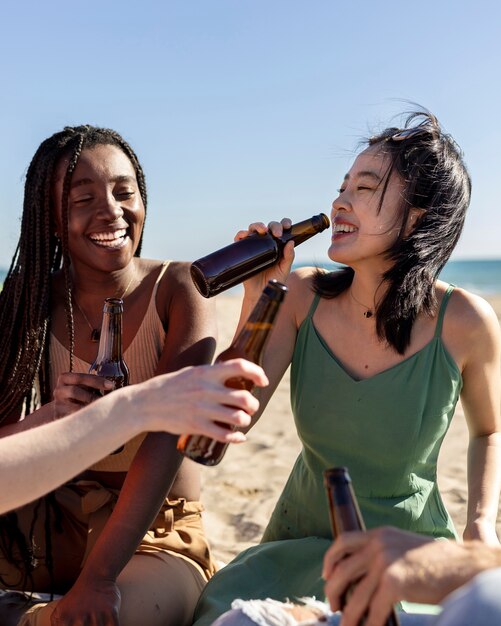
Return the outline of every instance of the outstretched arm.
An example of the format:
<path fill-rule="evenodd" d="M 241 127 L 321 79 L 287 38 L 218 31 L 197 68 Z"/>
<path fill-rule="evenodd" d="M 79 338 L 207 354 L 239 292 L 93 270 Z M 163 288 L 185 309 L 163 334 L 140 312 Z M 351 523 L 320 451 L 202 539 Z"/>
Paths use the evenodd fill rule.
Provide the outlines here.
<path fill-rule="evenodd" d="M 248 392 L 232 390 L 224 386 L 224 381 L 233 376 L 245 376 L 258 385 L 266 384 L 266 379 L 260 367 L 242 360 L 234 360 L 212 366 L 186 368 L 182 371 L 157 377 L 139 385 L 119 390 L 64 418 L 24 432 L 0 439 L 0 513 L 19 507 L 43 495 L 80 472 L 141 432 L 148 431 L 168 431 L 174 433 L 201 433 L 225 442 L 238 442 L 246 439 L 241 432 L 228 430 L 216 424 L 215 420 L 243 427 L 250 422 L 250 416 L 258 407 L 258 401 Z"/>

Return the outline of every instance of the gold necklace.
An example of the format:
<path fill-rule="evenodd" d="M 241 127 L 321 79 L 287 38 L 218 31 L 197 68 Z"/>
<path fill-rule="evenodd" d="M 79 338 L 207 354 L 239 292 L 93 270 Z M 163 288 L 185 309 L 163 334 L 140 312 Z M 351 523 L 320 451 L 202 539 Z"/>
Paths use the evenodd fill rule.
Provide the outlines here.
<path fill-rule="evenodd" d="M 100 328 L 94 328 L 87 317 L 85 313 L 77 301 L 76 296 L 72 293 L 73 299 L 76 305 L 84 319 L 91 330 L 90 341 L 94 343 L 98 343 L 100 339 Z M 116 296 L 123 300 L 129 289 L 136 274 L 133 274 L 121 296 Z"/>
<path fill-rule="evenodd" d="M 355 297 L 352 291 L 352 290 L 351 286 L 349 290 L 351 296 L 355 302 L 361 306 L 366 309 L 363 313 L 363 316 L 368 319 L 369 318 L 373 316 L 373 312 L 372 309 L 361 302 Z"/>

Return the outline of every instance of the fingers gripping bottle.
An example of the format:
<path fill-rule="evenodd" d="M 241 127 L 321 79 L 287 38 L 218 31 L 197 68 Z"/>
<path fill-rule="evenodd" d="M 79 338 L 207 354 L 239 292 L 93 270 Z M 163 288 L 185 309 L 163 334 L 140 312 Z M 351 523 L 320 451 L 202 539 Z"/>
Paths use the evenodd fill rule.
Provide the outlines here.
<path fill-rule="evenodd" d="M 260 365 L 265 347 L 276 320 L 278 311 L 287 291 L 284 285 L 275 280 L 270 280 L 241 330 L 230 346 L 217 357 L 216 362 L 224 361 L 241 357 Z M 222 459 L 228 447 L 227 443 L 216 441 L 207 436 L 199 435 L 183 435 L 179 438 L 177 447 L 184 455 L 201 464 L 211 466 L 218 464 Z M 237 377 L 226 380 L 225 385 L 230 388 L 252 390 L 254 386 L 252 382 L 242 377 Z"/>
<path fill-rule="evenodd" d="M 210 298 L 238 284 L 271 266 L 280 260 L 285 244 L 292 240 L 296 246 L 309 239 L 329 227 L 330 223 L 328 217 L 324 214 L 320 214 L 292 225 L 290 229 L 284 230 L 282 236 L 277 238 L 268 233 L 264 234 L 254 233 L 244 238 L 193 262 L 190 269 L 193 282 L 203 297 Z"/>
<path fill-rule="evenodd" d="M 341 533 L 345 531 L 355 530 L 362 531 L 366 530 L 349 474 L 346 467 L 336 467 L 324 471 L 324 482 L 327 492 L 328 501 L 331 526 L 334 539 Z M 385 623 L 385 626 L 399 626 L 399 621 L 394 608 Z M 341 600 L 342 608 L 344 607 L 351 592 L 355 585 L 351 585 L 346 591 Z M 365 615 L 360 621 L 358 626 L 363 626 L 365 622 Z"/>
<path fill-rule="evenodd" d="M 104 303 L 103 318 L 97 357 L 89 369 L 89 373 L 104 377 L 115 382 L 115 389 L 129 385 L 129 370 L 123 358 L 122 351 L 122 326 L 123 300 L 118 298 L 107 298 Z"/>

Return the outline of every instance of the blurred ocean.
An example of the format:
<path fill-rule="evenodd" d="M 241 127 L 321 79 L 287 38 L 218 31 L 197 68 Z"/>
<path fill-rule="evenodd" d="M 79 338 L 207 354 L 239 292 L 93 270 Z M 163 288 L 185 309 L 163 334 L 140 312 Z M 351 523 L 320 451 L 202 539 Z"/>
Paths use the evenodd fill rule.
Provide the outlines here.
<path fill-rule="evenodd" d="M 449 261 L 444 268 L 440 276 L 441 279 L 447 282 L 453 283 L 474 293 L 486 296 L 497 295 L 501 294 L 501 259 L 496 260 L 465 260 Z"/>
<path fill-rule="evenodd" d="M 446 265 L 440 276 L 444 281 L 453 283 L 474 293 L 485 296 L 501 295 L 501 259 L 495 259 L 483 260 L 477 259 L 475 260 L 457 260 L 449 261 Z M 2 284 L 6 273 L 5 269 L 0 268 L 0 285 Z M 327 269 L 333 269 L 337 266 L 334 263 L 321 265 Z M 228 294 L 239 292 L 240 286 L 229 291 Z M 303 263 L 300 265 L 313 265 L 316 263 Z"/>
<path fill-rule="evenodd" d="M 451 283 L 468 290 L 478 295 L 484 296 L 501 295 L 501 259 L 496 259 L 482 260 L 477 259 L 473 260 L 452 260 L 447 263 L 440 275 L 440 278 L 445 281 Z M 332 263 L 321 265 L 327 269 L 335 269 L 336 265 Z M 304 265 L 314 265 L 305 263 Z"/>

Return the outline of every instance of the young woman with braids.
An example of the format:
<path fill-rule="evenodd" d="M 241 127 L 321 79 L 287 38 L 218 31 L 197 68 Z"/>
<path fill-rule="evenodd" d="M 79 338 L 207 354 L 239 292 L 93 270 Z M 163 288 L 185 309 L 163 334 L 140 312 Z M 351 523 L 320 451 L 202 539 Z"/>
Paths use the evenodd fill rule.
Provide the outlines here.
<path fill-rule="evenodd" d="M 262 363 L 271 385 L 259 394 L 261 412 L 291 362 L 291 399 L 296 425 L 303 447 L 260 543 L 241 554 L 211 580 L 203 592 L 196 613 L 196 626 L 206 626 L 227 609 L 234 598 L 286 600 L 306 596 L 323 597 L 322 559 L 332 540 L 322 471 L 333 466 L 348 466 L 367 527 L 391 525 L 433 537 L 456 538 L 456 531 L 440 497 L 436 478 L 438 453 L 460 395 L 470 434 L 468 457 L 468 511 L 464 538 L 498 544 L 495 529 L 501 478 L 500 413 L 500 329 L 495 313 L 483 299 L 436 279 L 459 239 L 470 198 L 470 180 L 457 145 L 441 128 L 433 115 L 422 112 L 409 116 L 403 129 L 390 128 L 371 139 L 350 168 L 332 205 L 332 236 L 328 257 L 346 267 L 326 274 L 309 267 L 288 275 L 293 256 L 292 244 L 287 244 L 283 262 L 246 282 L 241 319 L 245 319 L 267 279 L 288 280 L 289 294 Z M 252 231 L 265 232 L 268 228 L 260 222 L 237 234 L 238 240 Z M 238 611 L 220 624 L 250 623 Z M 269 224 L 271 231 L 278 236 L 289 220 Z M 258 605 L 248 605 L 247 615 L 256 614 Z"/>
<path fill-rule="evenodd" d="M 0 297 L 0 434 L 4 436 L 63 417 L 92 402 L 104 388 L 104 380 L 86 373 L 95 356 L 104 298 L 116 296 L 124 298 L 123 345 L 133 384 L 186 366 L 207 363 L 213 357 L 215 324 L 210 302 L 200 297 L 193 286 L 186 263 L 147 260 L 139 258 L 146 210 L 146 188 L 143 172 L 133 149 L 115 131 L 87 126 L 66 128 L 41 143 L 27 171 L 21 237 Z M 175 449 L 176 437 L 162 432 L 139 436 L 46 497 L 0 518 L 0 583 L 4 588 L 42 591 L 64 595 L 60 601 L 30 609 L 23 624 L 78 624 L 176 626 L 190 623 L 197 596 L 214 569 L 200 519 L 199 480 L 195 464 L 183 461 Z"/>

